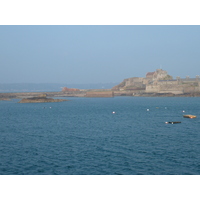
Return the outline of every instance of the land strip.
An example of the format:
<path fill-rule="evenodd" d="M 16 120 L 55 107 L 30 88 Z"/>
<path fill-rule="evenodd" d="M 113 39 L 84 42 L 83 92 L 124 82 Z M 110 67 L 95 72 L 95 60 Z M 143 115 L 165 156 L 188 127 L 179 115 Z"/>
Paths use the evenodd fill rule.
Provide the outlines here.
<path fill-rule="evenodd" d="M 200 97 L 200 92 L 195 92 L 179 94 L 167 93 L 150 93 L 142 92 L 124 91 L 119 91 L 105 90 L 105 91 L 95 89 L 97 90 L 86 90 L 82 91 L 66 92 L 34 92 L 14 93 L 0 93 L 0 100 L 4 100 L 17 99 L 31 98 L 38 97 L 45 94 L 45 95 L 47 98 L 66 97 L 105 97 L 124 96 L 144 97 Z"/>

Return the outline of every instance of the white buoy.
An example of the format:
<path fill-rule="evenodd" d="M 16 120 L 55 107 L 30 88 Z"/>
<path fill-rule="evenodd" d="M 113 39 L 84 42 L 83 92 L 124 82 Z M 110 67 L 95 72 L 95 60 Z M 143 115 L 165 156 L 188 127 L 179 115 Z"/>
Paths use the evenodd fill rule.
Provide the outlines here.
<path fill-rule="evenodd" d="M 186 112 L 184 110 L 181 112 Z"/>
<path fill-rule="evenodd" d="M 115 114 L 115 111 L 114 111 L 111 113 Z"/>
<path fill-rule="evenodd" d="M 149 111 L 149 109 L 146 110 Z"/>

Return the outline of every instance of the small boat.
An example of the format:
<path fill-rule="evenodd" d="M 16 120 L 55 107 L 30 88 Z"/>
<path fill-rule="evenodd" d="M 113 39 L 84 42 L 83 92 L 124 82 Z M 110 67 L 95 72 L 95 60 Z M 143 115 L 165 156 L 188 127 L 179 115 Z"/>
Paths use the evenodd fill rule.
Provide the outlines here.
<path fill-rule="evenodd" d="M 165 122 L 166 124 L 170 123 L 168 124 L 173 124 L 182 123 L 179 121 L 173 121 L 169 122 Z"/>
<path fill-rule="evenodd" d="M 183 115 L 184 118 L 196 118 L 196 116 L 194 115 Z"/>

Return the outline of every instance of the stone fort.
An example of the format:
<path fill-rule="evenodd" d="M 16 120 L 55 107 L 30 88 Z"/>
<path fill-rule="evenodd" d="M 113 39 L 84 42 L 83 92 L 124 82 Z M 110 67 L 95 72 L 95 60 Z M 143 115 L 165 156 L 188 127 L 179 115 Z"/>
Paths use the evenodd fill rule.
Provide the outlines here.
<path fill-rule="evenodd" d="M 157 69 L 156 71 L 147 73 L 145 78 L 138 77 L 134 77 L 126 79 L 124 79 L 124 81 L 118 85 L 112 88 L 113 90 L 128 91 L 133 91 L 133 93 L 143 93 L 141 92 L 150 93 L 165 93 L 182 94 L 187 93 L 200 92 L 200 79 L 198 75 L 194 78 L 187 77 L 185 78 L 176 77 L 176 79 L 172 79 L 174 78 L 168 74 L 167 71 L 161 69 Z"/>

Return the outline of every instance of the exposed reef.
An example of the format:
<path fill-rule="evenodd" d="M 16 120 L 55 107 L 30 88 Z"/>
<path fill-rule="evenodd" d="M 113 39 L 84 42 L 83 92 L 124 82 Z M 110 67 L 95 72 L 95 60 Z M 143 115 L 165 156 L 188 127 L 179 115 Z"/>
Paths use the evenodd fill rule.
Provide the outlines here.
<path fill-rule="evenodd" d="M 33 97 L 31 98 L 24 98 L 18 102 L 21 103 L 40 103 L 55 102 L 61 102 L 66 101 L 68 100 L 60 99 L 56 99 L 44 97 Z"/>

